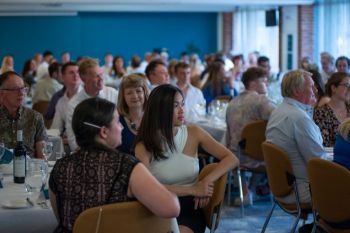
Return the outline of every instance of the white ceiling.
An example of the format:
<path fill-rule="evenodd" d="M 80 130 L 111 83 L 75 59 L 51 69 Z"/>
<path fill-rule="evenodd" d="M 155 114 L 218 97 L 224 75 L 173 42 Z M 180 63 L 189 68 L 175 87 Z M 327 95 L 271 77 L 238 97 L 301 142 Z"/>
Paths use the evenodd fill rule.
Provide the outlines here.
<path fill-rule="evenodd" d="M 314 0 L 52 0 L 0 0 L 0 13 L 6 13 L 10 14 L 15 13 L 22 13 L 29 12 L 36 13 L 44 12 L 48 13 L 53 12 L 86 12 L 90 11 L 99 12 L 111 12 L 116 11 L 120 12 L 125 11 L 142 12 L 140 11 L 147 12 L 153 11 L 164 12 L 223 12 L 232 11 L 240 7 L 256 7 L 260 8 L 275 7 L 283 5 L 305 5 L 314 3 Z"/>

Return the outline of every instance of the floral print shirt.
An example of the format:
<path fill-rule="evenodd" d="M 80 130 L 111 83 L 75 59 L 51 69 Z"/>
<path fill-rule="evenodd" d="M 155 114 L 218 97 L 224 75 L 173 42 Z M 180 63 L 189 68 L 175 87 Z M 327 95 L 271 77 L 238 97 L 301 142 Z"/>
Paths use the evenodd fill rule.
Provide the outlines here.
<path fill-rule="evenodd" d="M 267 120 L 272 112 L 276 107 L 274 103 L 265 95 L 261 95 L 254 91 L 248 91 L 246 90 L 232 100 L 231 101 L 227 109 L 226 116 L 229 150 L 230 148 L 233 152 L 237 152 L 238 143 L 240 139 L 241 132 L 244 126 L 254 121 L 259 120 Z"/>
<path fill-rule="evenodd" d="M 16 145 L 17 137 L 17 130 L 22 129 L 23 131 L 23 142 L 29 156 L 34 157 L 35 153 L 35 143 L 41 141 L 46 140 L 47 137 L 45 128 L 43 118 L 41 114 L 31 109 L 21 106 L 18 110 L 17 115 L 14 119 L 8 111 L 4 106 L 0 106 L 0 138 L 4 143 L 5 147 L 10 149 L 14 149 Z"/>
<path fill-rule="evenodd" d="M 327 104 L 323 105 L 323 106 L 315 108 L 313 117 L 315 122 L 318 126 L 320 128 L 323 140 L 323 145 L 326 147 L 333 147 L 335 143 L 336 135 L 338 131 L 338 128 L 341 122 L 339 121 L 331 107 Z M 350 105 L 347 105 L 347 117 L 350 117 Z"/>

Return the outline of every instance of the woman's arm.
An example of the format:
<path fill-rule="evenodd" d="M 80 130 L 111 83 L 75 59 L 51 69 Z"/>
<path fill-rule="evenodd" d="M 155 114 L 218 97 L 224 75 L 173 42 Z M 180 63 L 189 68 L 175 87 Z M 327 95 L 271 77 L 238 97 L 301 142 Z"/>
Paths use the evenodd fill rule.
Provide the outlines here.
<path fill-rule="evenodd" d="M 129 182 L 128 195 L 134 197 L 144 205 L 157 216 L 169 218 L 178 216 L 180 212 L 180 206 L 177 198 L 174 194 L 170 192 L 161 184 L 157 181 L 143 164 L 140 163 L 136 165 L 131 174 Z"/>
<path fill-rule="evenodd" d="M 211 196 L 213 192 L 213 182 L 209 183 L 199 182 L 196 185 L 192 186 L 167 185 L 164 186 L 170 191 L 174 193 L 178 196 L 193 196 L 204 197 Z M 144 143 L 138 143 L 135 148 L 135 156 L 148 168 L 149 168 L 151 155 L 146 149 L 143 144 Z"/>
<path fill-rule="evenodd" d="M 200 146 L 207 152 L 212 155 L 220 161 L 215 169 L 202 180 L 202 182 L 207 182 L 211 183 L 215 181 L 221 177 L 225 173 L 232 169 L 236 168 L 238 166 L 239 162 L 236 156 L 229 150 L 224 146 L 211 137 L 208 133 L 199 127 L 191 124 L 189 131 L 191 135 L 188 137 L 198 138 Z"/>
<path fill-rule="evenodd" d="M 52 208 L 53 211 L 57 220 L 58 222 L 59 220 L 58 210 L 57 208 L 56 197 L 55 192 L 54 194 L 50 188 L 49 190 L 49 195 L 50 201 Z"/>

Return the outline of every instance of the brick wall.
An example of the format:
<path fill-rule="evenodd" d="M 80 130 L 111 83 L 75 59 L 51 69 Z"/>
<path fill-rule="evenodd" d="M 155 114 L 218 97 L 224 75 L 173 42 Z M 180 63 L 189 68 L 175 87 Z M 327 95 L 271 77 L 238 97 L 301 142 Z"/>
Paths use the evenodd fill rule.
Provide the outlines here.
<path fill-rule="evenodd" d="M 232 49 L 233 39 L 233 13 L 229 13 L 231 12 L 227 13 L 223 13 L 223 31 L 222 29 L 223 34 L 222 39 L 223 37 L 223 42 L 222 47 L 223 45 L 223 51 L 227 54 L 229 54 Z"/>
<path fill-rule="evenodd" d="M 307 6 L 309 5 L 304 5 L 306 6 L 299 6 L 298 9 L 298 61 L 300 61 L 302 57 L 308 56 L 312 59 L 313 58 L 314 44 L 314 33 L 313 26 L 314 20 L 313 5 Z"/>

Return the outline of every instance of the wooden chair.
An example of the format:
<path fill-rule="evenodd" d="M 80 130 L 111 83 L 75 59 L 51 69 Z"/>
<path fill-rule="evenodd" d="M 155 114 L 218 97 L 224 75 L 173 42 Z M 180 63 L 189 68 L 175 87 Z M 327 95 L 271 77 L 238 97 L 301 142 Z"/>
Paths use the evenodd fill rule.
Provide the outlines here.
<path fill-rule="evenodd" d="M 35 103 L 34 102 L 32 109 L 38 112 L 43 116 L 45 126 L 48 130 L 50 127 L 52 122 L 51 120 L 47 120 L 45 119 L 45 115 L 47 111 L 49 105 L 49 101 L 39 101 Z"/>
<path fill-rule="evenodd" d="M 206 224 L 208 228 L 209 228 L 211 233 L 215 231 L 217 228 L 219 224 L 220 217 L 225 194 L 225 190 L 227 179 L 227 173 L 226 173 L 218 179 L 215 183 L 214 187 L 214 191 L 213 195 L 210 199 L 210 200 L 209 204 L 205 207 L 203 209 L 206 220 Z M 212 171 L 216 168 L 217 164 L 218 163 L 213 163 L 205 166 L 201 171 L 199 175 L 199 180 L 203 179 L 204 178 Z"/>
<path fill-rule="evenodd" d="M 161 218 L 156 216 L 140 203 L 136 201 L 131 202 L 125 202 L 105 205 L 88 209 L 81 213 L 76 220 L 73 229 L 73 233 L 117 233 L 121 232 L 126 233 L 166 233 L 170 231 L 171 227 L 171 219 Z"/>
<path fill-rule="evenodd" d="M 217 100 L 224 102 L 229 102 L 232 98 L 232 96 L 228 95 L 222 95 L 218 96 L 214 99 Z"/>
<path fill-rule="evenodd" d="M 265 140 L 265 133 L 267 124 L 267 120 L 259 120 L 248 124 L 242 129 L 241 136 L 241 140 L 239 141 L 239 145 L 237 155 L 240 160 L 240 158 L 242 153 L 256 160 L 260 161 L 264 161 L 264 158 L 262 150 L 261 145 Z M 249 168 L 241 166 L 238 166 L 237 171 L 238 182 L 239 190 L 241 205 L 241 214 L 242 218 L 244 215 L 243 192 L 242 188 L 241 171 L 245 172 L 248 171 L 255 173 L 266 173 L 265 167 L 260 166 L 256 168 Z M 230 197 L 231 190 L 230 186 L 231 182 L 231 176 L 229 176 L 229 185 L 228 192 Z M 227 200 L 230 202 L 230 199 Z"/>
<path fill-rule="evenodd" d="M 328 232 L 337 233 L 350 233 L 350 227 L 347 229 L 336 229 L 333 224 L 340 224 L 345 221 L 350 222 L 350 171 L 346 168 L 333 162 L 316 158 L 312 158 L 308 164 L 308 172 L 312 197 L 313 210 L 315 222 L 313 232 L 315 232 L 317 225 Z M 318 214 L 319 218 L 317 221 L 315 217 L 316 213 Z M 332 226 L 328 223 L 333 223 Z"/>
<path fill-rule="evenodd" d="M 265 232 L 266 228 L 274 210 L 276 204 L 280 206 L 282 210 L 286 212 L 295 216 L 296 214 L 296 218 L 290 232 L 294 233 L 299 221 L 301 216 L 312 212 L 311 203 L 300 203 L 299 199 L 298 190 L 296 183 L 296 179 L 294 175 L 290 161 L 287 154 L 281 149 L 277 146 L 267 142 L 264 142 L 262 145 L 263 154 L 267 172 L 270 189 L 274 197 L 274 201 L 270 211 L 266 219 L 261 232 Z M 294 192 L 296 198 L 295 203 L 297 204 L 288 204 L 278 200 L 278 198 L 282 198 L 287 196 Z"/>

